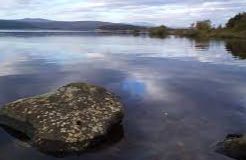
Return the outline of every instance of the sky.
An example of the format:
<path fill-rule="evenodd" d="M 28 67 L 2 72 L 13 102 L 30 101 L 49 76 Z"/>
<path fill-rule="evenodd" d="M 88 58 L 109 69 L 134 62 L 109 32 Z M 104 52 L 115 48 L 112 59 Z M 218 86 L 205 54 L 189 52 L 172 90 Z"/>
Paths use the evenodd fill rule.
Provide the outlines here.
<path fill-rule="evenodd" d="M 0 19 L 10 19 L 33 18 L 42 18 L 54 20 L 73 21 L 83 21 L 87 20 L 94 21 L 105 21 L 109 22 L 142 24 L 143 22 L 156 25 L 160 25 L 163 24 L 172 27 L 187 27 L 194 22 L 200 20 L 210 19 L 214 25 L 225 24 L 229 18 L 240 12 L 246 11 L 246 0 L 0 0 Z"/>

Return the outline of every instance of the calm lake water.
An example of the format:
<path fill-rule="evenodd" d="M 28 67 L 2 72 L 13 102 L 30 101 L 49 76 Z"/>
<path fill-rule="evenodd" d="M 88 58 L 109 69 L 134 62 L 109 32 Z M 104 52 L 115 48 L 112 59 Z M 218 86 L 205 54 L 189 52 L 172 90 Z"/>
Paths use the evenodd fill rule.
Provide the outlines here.
<path fill-rule="evenodd" d="M 123 124 L 124 130 L 124 137 L 119 142 L 98 151 L 83 154 L 79 156 L 73 155 L 58 159 L 71 160 L 205 160 L 227 160 L 231 159 L 214 152 L 214 147 L 217 141 L 221 140 L 229 133 L 246 133 L 246 41 L 196 41 L 191 39 L 170 37 L 163 39 L 158 39 L 141 36 L 120 35 L 79 33 L 20 33 L 0 33 L 0 105 L 21 98 L 41 94 L 55 89 L 70 82 L 87 82 L 103 86 L 120 96 L 125 108 L 125 116 Z M 42 153 L 10 135 L 4 130 L 0 128 L 0 160 L 54 160 L 58 158 Z"/>

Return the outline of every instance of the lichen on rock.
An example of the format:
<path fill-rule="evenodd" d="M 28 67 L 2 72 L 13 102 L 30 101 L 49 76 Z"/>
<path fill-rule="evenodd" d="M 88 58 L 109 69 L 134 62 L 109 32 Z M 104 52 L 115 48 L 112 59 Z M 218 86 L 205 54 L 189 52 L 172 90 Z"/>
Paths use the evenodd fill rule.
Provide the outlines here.
<path fill-rule="evenodd" d="M 16 101 L 5 105 L 0 110 L 0 124 L 9 127 L 26 134 L 31 140 L 32 145 L 45 152 L 80 152 L 85 151 L 100 144 L 108 136 L 115 126 L 120 125 L 123 117 L 123 107 L 116 96 L 105 89 L 97 86 L 84 83 L 72 83 L 58 89 L 57 91 L 34 97 L 22 99 Z"/>

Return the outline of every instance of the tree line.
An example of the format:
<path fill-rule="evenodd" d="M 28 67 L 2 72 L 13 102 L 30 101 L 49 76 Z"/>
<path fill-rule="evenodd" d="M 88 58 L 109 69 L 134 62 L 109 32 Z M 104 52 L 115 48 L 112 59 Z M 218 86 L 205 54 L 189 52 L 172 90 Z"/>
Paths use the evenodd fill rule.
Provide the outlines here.
<path fill-rule="evenodd" d="M 213 27 L 211 20 L 204 20 L 193 23 L 189 29 L 171 29 L 163 25 L 162 26 L 150 28 L 149 31 L 150 36 L 163 37 L 164 37 L 170 34 L 193 37 L 207 38 L 211 37 L 224 38 L 246 38 L 246 12 L 242 12 L 244 13 L 240 13 L 229 19 L 225 26 L 220 25 L 217 27 Z"/>

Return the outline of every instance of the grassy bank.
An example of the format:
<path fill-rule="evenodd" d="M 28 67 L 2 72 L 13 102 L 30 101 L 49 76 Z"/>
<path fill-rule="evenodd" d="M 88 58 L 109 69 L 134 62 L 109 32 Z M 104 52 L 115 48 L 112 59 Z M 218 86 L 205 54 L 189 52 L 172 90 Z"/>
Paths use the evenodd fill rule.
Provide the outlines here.
<path fill-rule="evenodd" d="M 192 29 L 173 29 L 169 31 L 168 32 L 169 35 L 174 35 L 182 37 L 197 38 L 235 38 L 246 39 L 246 31 L 238 31 L 231 29 L 213 29 L 209 31 L 203 31 Z"/>

